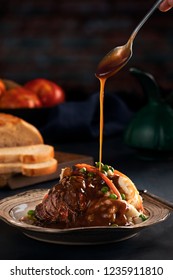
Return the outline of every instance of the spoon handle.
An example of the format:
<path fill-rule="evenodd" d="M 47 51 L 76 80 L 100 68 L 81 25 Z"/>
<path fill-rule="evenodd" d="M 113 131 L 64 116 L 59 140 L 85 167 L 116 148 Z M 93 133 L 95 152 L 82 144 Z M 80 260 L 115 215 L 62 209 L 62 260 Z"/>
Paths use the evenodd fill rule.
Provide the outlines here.
<path fill-rule="evenodd" d="M 133 32 L 130 37 L 130 40 L 134 40 L 134 39 L 136 36 L 138 32 L 144 24 L 153 13 L 159 6 L 163 1 L 164 0 L 160 0 L 156 1 L 156 2 L 148 12 L 140 22 Z"/>

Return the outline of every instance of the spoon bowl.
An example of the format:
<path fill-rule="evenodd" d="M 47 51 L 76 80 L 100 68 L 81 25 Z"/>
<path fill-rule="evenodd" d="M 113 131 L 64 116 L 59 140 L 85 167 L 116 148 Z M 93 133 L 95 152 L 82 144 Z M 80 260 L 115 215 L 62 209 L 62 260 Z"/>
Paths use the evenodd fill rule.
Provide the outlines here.
<path fill-rule="evenodd" d="M 133 42 L 138 32 L 147 20 L 163 1 L 164 0 L 158 0 L 152 7 L 149 11 L 137 26 L 131 35 L 127 43 L 124 45 L 116 47 L 109 52 L 100 62 L 98 65 L 96 72 L 96 77 L 100 78 L 104 78 L 106 79 L 112 76 L 122 68 L 129 60 L 132 56 L 132 50 Z"/>
<path fill-rule="evenodd" d="M 96 72 L 96 76 L 99 78 L 107 78 L 113 75 L 117 72 L 128 62 L 132 55 L 132 43 L 128 41 L 127 44 L 123 45 L 124 46 L 119 46 L 113 49 L 101 60 L 99 64 Z"/>

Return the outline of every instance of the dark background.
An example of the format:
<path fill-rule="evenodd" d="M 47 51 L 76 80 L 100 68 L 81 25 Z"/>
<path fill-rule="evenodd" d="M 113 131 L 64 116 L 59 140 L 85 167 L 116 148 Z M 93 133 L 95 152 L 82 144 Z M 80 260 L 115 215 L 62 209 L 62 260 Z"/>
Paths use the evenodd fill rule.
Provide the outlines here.
<path fill-rule="evenodd" d="M 18 0 L 1 0 L 0 19 L 0 78 L 10 79 L 22 84 L 34 78 L 40 77 L 50 79 L 56 82 L 62 86 L 66 92 L 69 99 L 80 99 L 99 90 L 99 83 L 94 74 L 99 60 L 110 50 L 115 46 L 124 44 L 137 24 L 145 14 L 155 1 L 151 0 L 72 0 L 68 1 L 60 0 L 28 0 L 24 1 Z M 129 92 L 140 91 L 136 82 L 128 71 L 131 66 L 137 67 L 152 74 L 164 90 L 172 90 L 173 86 L 173 16 L 172 11 L 165 13 L 157 11 L 154 14 L 144 26 L 136 38 L 134 45 L 134 55 L 126 67 L 119 73 L 108 81 L 106 90 L 115 91 L 119 90 Z"/>

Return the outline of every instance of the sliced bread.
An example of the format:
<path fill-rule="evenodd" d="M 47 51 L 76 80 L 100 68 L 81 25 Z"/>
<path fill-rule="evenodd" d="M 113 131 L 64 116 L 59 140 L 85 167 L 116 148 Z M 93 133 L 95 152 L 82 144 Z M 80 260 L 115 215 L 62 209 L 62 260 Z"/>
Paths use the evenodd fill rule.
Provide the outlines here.
<path fill-rule="evenodd" d="M 0 174 L 3 174 L 3 176 L 6 174 L 13 174 L 20 173 L 26 176 L 38 176 L 50 174 L 56 172 L 57 168 L 57 160 L 53 158 L 50 159 L 44 162 L 37 163 L 31 164 L 18 162 L 12 163 L 0 163 Z"/>
<path fill-rule="evenodd" d="M 3 113 L 0 113 L 0 147 L 10 147 L 23 146 L 39 144 L 43 144 L 43 138 L 42 136 L 36 127 L 30 124 L 22 119 L 12 115 Z"/>
<path fill-rule="evenodd" d="M 53 146 L 42 144 L 39 144 L 35 145 L 26 146 L 16 147 L 10 147 L 0 148 L 0 163 L 13 163 L 17 162 L 28 163 L 37 163 L 49 160 L 49 159 L 54 157 L 54 150 Z"/>

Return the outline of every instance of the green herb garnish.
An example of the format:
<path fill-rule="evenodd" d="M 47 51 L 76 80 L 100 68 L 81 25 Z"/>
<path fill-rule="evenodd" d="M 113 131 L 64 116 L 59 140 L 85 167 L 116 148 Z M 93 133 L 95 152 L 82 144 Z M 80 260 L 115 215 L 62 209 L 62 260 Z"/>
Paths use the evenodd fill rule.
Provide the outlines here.
<path fill-rule="evenodd" d="M 87 176 L 88 174 L 88 177 L 94 177 L 94 173 L 92 172 L 88 172 Z"/>
<path fill-rule="evenodd" d="M 84 167 L 79 170 L 81 173 L 86 173 L 86 168 Z"/>
<path fill-rule="evenodd" d="M 139 217 L 143 220 L 141 221 L 145 221 L 149 218 L 143 214 L 140 214 Z"/>

